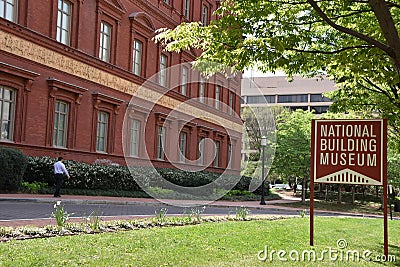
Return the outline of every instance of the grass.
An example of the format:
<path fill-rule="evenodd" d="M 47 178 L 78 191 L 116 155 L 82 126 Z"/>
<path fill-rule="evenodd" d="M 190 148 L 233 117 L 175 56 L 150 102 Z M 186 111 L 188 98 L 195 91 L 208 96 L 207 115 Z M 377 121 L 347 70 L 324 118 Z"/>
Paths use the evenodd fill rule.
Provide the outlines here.
<path fill-rule="evenodd" d="M 377 266 L 375 262 L 357 261 L 330 261 L 327 253 L 324 262 L 290 261 L 284 262 L 279 260 L 277 254 L 265 262 L 259 260 L 256 255 L 267 247 L 269 253 L 273 250 L 283 250 L 288 253 L 293 250 L 300 251 L 314 249 L 319 256 L 323 250 L 338 249 L 336 240 L 345 239 L 349 245 L 342 251 L 352 250 L 360 253 L 370 249 L 372 258 L 383 253 L 383 219 L 327 218 L 317 217 L 315 221 L 315 235 L 314 248 L 309 246 L 309 220 L 305 218 L 297 218 L 269 221 L 251 221 L 208 223 L 178 227 L 155 228 L 88 235 L 68 236 L 27 240 L 22 241 L 14 240 L 7 243 L 0 243 L 0 266 L 319 266 L 323 265 L 332 266 Z M 400 221 L 389 221 L 389 254 L 394 255 L 400 260 L 400 237 L 395 229 L 400 228 Z M 400 261 L 394 263 L 384 263 L 390 266 L 398 265 Z"/>
<path fill-rule="evenodd" d="M 344 212 L 371 214 L 377 214 L 382 215 L 384 211 L 379 210 L 380 204 L 374 203 L 373 202 L 369 203 L 362 204 L 358 203 L 353 204 L 349 203 L 343 203 L 339 204 L 336 202 L 320 201 L 316 200 L 314 203 L 314 209 Z M 288 203 L 284 203 L 278 205 L 283 206 L 297 208 L 310 209 L 310 204 L 308 199 L 305 203 L 298 202 Z"/>
<path fill-rule="evenodd" d="M 365 194 L 365 196 L 359 193 L 355 195 L 355 203 L 353 204 L 351 200 L 351 193 L 343 192 L 342 197 L 342 202 L 339 204 L 337 201 L 337 192 L 331 192 L 328 196 L 328 200 L 324 200 L 324 195 L 322 195 L 317 192 L 315 195 L 314 206 L 315 209 L 324 210 L 355 213 L 374 214 L 383 215 L 383 211 L 380 209 L 381 205 L 381 198 L 376 196 L 372 194 Z M 309 209 L 310 205 L 309 199 L 307 199 L 305 203 L 298 202 L 288 203 L 280 203 L 276 205 L 282 206 L 305 209 Z M 280 190 L 279 193 L 288 195 L 293 196 L 293 192 Z M 301 192 L 297 192 L 296 196 L 301 198 Z M 392 203 L 392 211 L 393 209 L 393 200 Z M 394 213 L 395 217 L 398 213 Z M 306 196 L 309 198 L 309 195 Z"/>

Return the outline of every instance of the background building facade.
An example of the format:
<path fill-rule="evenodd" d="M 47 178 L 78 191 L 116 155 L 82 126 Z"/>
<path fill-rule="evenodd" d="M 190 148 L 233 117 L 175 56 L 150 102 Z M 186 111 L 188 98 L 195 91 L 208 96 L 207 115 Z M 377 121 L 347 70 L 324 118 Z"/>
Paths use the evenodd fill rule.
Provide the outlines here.
<path fill-rule="evenodd" d="M 329 92 L 335 89 L 334 82 L 325 77 L 326 78 L 311 78 L 293 77 L 293 80 L 289 82 L 287 76 L 271 76 L 269 77 L 253 77 L 243 79 L 242 84 L 242 102 L 247 104 L 249 106 L 258 106 L 267 104 L 283 106 L 291 110 L 301 109 L 304 110 L 313 111 L 317 114 L 325 113 L 333 102 L 328 98 L 323 96 L 323 93 Z"/>
<path fill-rule="evenodd" d="M 124 165 L 124 150 L 133 164 L 142 165 L 150 160 L 156 167 L 181 167 L 190 169 L 191 165 L 202 166 L 207 170 L 220 171 L 228 169 L 235 173 L 240 167 L 241 126 L 240 113 L 240 77 L 228 79 L 217 75 L 203 82 L 191 83 L 186 82 L 192 71 L 190 67 L 181 66 L 178 72 L 171 73 L 168 68 L 175 65 L 193 61 L 198 55 L 198 51 L 185 51 L 179 54 L 166 52 L 152 40 L 157 28 L 173 28 L 183 21 L 199 21 L 206 25 L 213 19 L 212 12 L 217 8 L 217 1 L 196 0 L 61 0 L 55 1 L 9 0 L 0 2 L 0 108 L 1 130 L 0 144 L 19 148 L 29 155 L 57 157 L 61 155 L 68 159 L 91 162 L 101 157 Z M 168 116 L 177 103 L 187 103 L 192 113 L 188 122 L 176 116 Z M 137 95 L 137 101 L 131 101 L 132 97 L 146 81 L 158 72 L 158 80 L 141 95 Z M 148 109 L 144 103 L 153 101 L 150 95 L 163 93 L 163 98 Z M 166 90 L 178 76 L 182 85 Z M 212 145 L 201 142 L 204 138 L 214 141 Z"/>

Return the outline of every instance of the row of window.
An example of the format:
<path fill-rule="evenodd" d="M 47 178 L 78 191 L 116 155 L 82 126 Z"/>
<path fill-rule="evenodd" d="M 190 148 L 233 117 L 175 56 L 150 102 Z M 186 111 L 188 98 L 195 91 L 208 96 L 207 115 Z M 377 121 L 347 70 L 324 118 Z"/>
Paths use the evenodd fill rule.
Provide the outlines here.
<path fill-rule="evenodd" d="M 217 109 L 221 109 L 221 101 L 228 104 L 227 112 L 232 115 L 235 105 L 235 96 L 233 92 L 229 92 L 228 99 L 222 99 L 222 87 L 216 84 L 214 95 L 207 94 L 207 85 L 204 79 L 201 79 L 198 94 L 191 92 L 191 87 L 189 79 L 191 70 L 188 66 L 183 66 L 181 70 L 181 80 L 180 93 L 188 97 L 198 96 L 200 102 L 205 103 L 205 97 L 215 98 L 214 103 L 206 102 L 212 105 Z M 58 5 L 56 39 L 57 41 L 70 46 L 71 38 L 71 33 L 73 2 L 66 0 L 58 0 Z M 106 62 L 110 62 L 112 57 L 111 52 L 112 42 L 116 41 L 112 38 L 113 30 L 112 24 L 101 20 L 100 24 L 98 44 L 98 55 L 100 59 Z M 137 37 L 132 40 L 132 73 L 138 76 L 144 77 L 145 68 L 143 65 L 146 58 L 147 51 L 146 47 L 147 43 L 146 38 L 142 40 Z M 168 66 L 170 61 L 168 55 L 161 53 L 159 59 L 159 64 L 158 68 L 159 72 L 158 78 L 158 82 L 162 87 L 167 87 L 169 82 Z M 0 1 L 0 10 L 4 13 L 0 13 L 0 16 L 11 20 L 15 20 L 17 7 L 17 0 L 9 0 L 5 1 Z M 186 13 L 190 14 L 190 7 L 194 3 L 190 0 L 184 2 L 183 6 Z M 208 21 L 208 7 L 203 4 L 202 17 L 205 21 Z"/>
<path fill-rule="evenodd" d="M 329 106 L 285 106 L 285 108 L 290 109 L 288 110 L 294 111 L 298 109 L 300 109 L 306 111 L 314 111 L 314 114 L 322 114 L 328 112 L 329 108 Z"/>
<path fill-rule="evenodd" d="M 182 14 L 187 20 L 191 20 L 191 14 L 192 0 L 183 0 L 183 7 Z M 209 9 L 207 6 L 203 5 L 202 8 L 201 21 L 203 25 L 207 25 L 209 21 Z M 163 0 L 163 2 L 173 7 L 173 0 Z"/>
<path fill-rule="evenodd" d="M 297 103 L 320 102 L 331 102 L 331 100 L 321 94 L 295 94 L 293 95 L 273 95 L 253 96 L 249 96 L 243 97 L 242 101 L 251 104 L 274 103 Z"/>
<path fill-rule="evenodd" d="M 16 106 L 16 91 L 8 87 L 0 86 L 0 108 L 1 130 L 1 141 L 13 141 L 14 117 Z M 52 145 L 61 148 L 66 148 L 69 128 L 70 109 L 71 109 L 70 103 L 62 100 L 55 100 L 53 136 Z M 108 142 L 111 141 L 108 135 L 110 128 L 110 113 L 99 109 L 97 113 L 96 134 L 96 152 L 108 153 Z M 131 119 L 130 123 L 129 140 L 129 155 L 133 157 L 140 157 L 140 143 L 143 142 L 141 134 L 141 121 L 137 119 Z M 166 127 L 162 125 L 157 128 L 156 158 L 163 161 L 165 157 Z M 182 131 L 179 136 L 179 161 L 183 163 L 188 156 L 187 154 L 188 140 L 188 134 Z M 198 163 L 202 165 L 206 164 L 204 155 L 206 154 L 205 138 L 200 137 L 198 147 Z M 213 163 L 214 167 L 220 167 L 220 141 L 215 141 L 214 158 Z M 228 146 L 228 168 L 231 168 L 231 163 L 232 147 L 230 143 Z"/>
<path fill-rule="evenodd" d="M 65 44 L 69 41 L 69 35 L 71 23 L 72 9 L 72 5 L 69 1 L 63 0 L 58 0 L 58 7 L 57 30 L 57 40 Z M 18 0 L 0 0 L 0 17 L 15 22 L 17 21 L 17 4 Z M 191 20 L 192 12 L 192 0 L 183 0 L 183 7 L 182 14 L 187 20 Z M 204 25 L 208 25 L 209 21 L 209 7 L 205 5 L 202 5 L 201 16 L 201 23 Z M 170 0 L 163 0 L 166 3 L 171 5 Z"/>
<path fill-rule="evenodd" d="M 130 155 L 136 157 L 138 156 L 139 150 L 138 142 L 139 138 L 140 128 L 140 121 L 133 118 L 132 123 L 131 132 Z M 166 126 L 158 126 L 157 131 L 157 153 L 156 157 L 160 160 L 164 160 L 165 156 L 166 130 Z M 179 161 L 184 163 L 188 156 L 188 133 L 182 131 L 179 135 Z M 198 142 L 197 161 L 199 165 L 206 165 L 206 155 L 209 155 L 206 144 L 206 137 L 200 137 Z M 213 167 L 220 167 L 221 165 L 220 159 L 221 149 L 221 141 L 214 141 L 214 148 Z M 232 146 L 230 142 L 228 145 L 228 168 L 231 168 Z"/>

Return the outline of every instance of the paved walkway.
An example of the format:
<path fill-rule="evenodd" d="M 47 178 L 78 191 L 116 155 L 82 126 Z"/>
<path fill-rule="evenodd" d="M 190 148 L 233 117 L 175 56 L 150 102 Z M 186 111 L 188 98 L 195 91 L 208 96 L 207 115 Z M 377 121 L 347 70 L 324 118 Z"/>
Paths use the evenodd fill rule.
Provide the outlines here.
<path fill-rule="evenodd" d="M 85 204 L 102 204 L 137 205 L 151 205 L 164 204 L 176 206 L 202 206 L 204 205 L 218 207 L 231 207 L 235 208 L 240 207 L 244 207 L 254 209 L 277 209 L 291 211 L 299 211 L 299 208 L 292 208 L 284 206 L 278 204 L 300 202 L 300 198 L 285 195 L 281 195 L 282 199 L 278 200 L 266 201 L 267 205 L 260 205 L 258 201 L 232 201 L 218 200 L 213 202 L 209 202 L 193 200 L 158 200 L 150 198 L 136 198 L 118 197 L 96 196 L 88 196 L 66 195 L 62 196 L 62 198 L 55 198 L 51 195 L 27 194 L 0 194 L 0 206 L 2 201 L 24 201 L 46 203 L 55 203 L 55 201 L 60 200 L 64 203 Z M 47 219 L 18 220 L 6 221 L 0 221 L 0 226 L 10 226 L 14 227 L 28 225 L 44 226 L 43 225 L 55 224 L 54 219 Z M 126 220 L 144 216 L 127 216 L 123 216 L 107 217 L 106 220 Z M 354 213 L 344 212 L 337 212 L 318 210 L 321 213 L 333 213 L 344 216 L 355 215 Z M 82 221 L 81 217 L 76 219 L 72 219 L 69 221 Z"/>

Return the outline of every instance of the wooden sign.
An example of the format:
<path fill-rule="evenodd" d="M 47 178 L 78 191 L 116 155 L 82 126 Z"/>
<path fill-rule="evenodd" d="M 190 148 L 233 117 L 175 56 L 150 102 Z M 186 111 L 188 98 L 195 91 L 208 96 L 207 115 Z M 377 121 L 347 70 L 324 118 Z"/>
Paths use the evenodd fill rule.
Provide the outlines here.
<path fill-rule="evenodd" d="M 313 120 L 312 127 L 312 149 L 311 154 L 314 182 L 319 183 L 351 184 L 366 185 L 383 185 L 383 178 L 386 171 L 386 146 L 387 126 L 385 120 L 381 119 L 379 120 Z"/>

